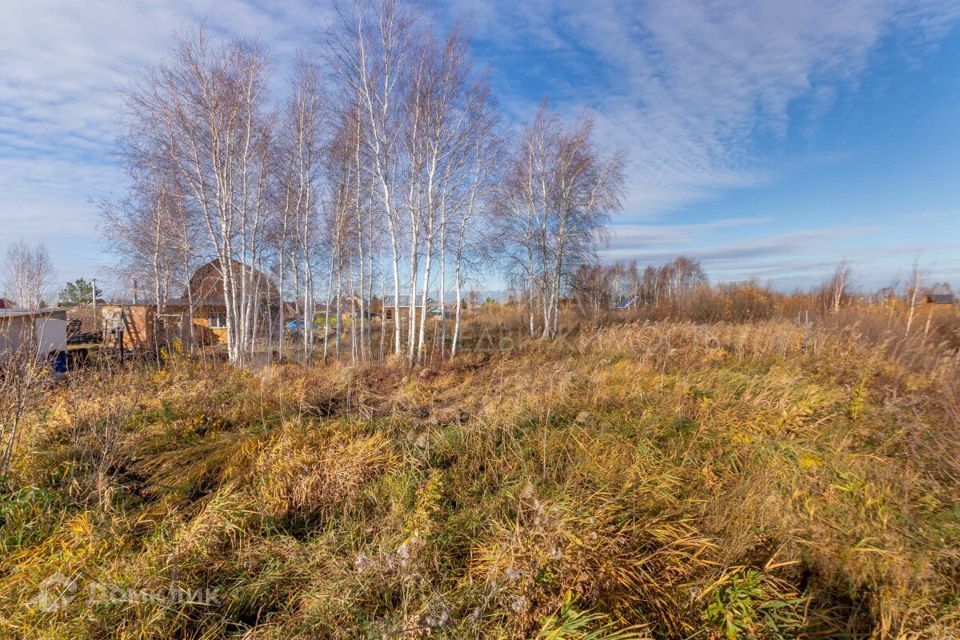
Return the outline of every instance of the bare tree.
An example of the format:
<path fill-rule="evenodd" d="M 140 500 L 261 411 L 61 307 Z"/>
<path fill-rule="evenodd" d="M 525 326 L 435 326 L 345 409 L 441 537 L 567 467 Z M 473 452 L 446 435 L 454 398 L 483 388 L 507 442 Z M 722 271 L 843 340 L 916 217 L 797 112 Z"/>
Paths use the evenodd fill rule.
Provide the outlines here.
<path fill-rule="evenodd" d="M 922 286 L 922 271 L 919 265 L 919 259 L 915 259 L 913 264 L 911 281 L 906 293 L 908 301 L 908 315 L 905 330 L 905 335 L 909 337 L 915 316 L 917 303 Z"/>
<path fill-rule="evenodd" d="M 468 43 L 461 29 L 455 29 L 442 43 L 426 37 L 418 55 L 417 73 L 411 85 L 410 104 L 414 126 L 409 129 L 411 157 L 415 159 L 410 171 L 411 183 L 408 206 L 411 212 L 411 246 L 416 246 L 418 239 L 416 229 L 419 224 L 423 226 L 423 284 L 420 290 L 419 314 L 415 350 L 410 351 L 412 362 L 422 362 L 426 349 L 425 325 L 431 310 L 428 304 L 434 264 L 439 270 L 438 289 L 441 325 L 445 332 L 445 299 L 448 232 L 453 211 L 470 206 L 469 195 L 473 175 L 474 149 L 478 136 L 486 135 L 481 120 L 482 110 L 478 103 L 486 98 L 486 83 L 474 81 L 468 55 Z M 412 255 L 411 270 L 412 275 L 411 292 L 416 293 L 416 250 Z"/>
<path fill-rule="evenodd" d="M 847 289 L 851 273 L 851 270 L 845 260 L 840 262 L 837 267 L 830 281 L 830 288 L 832 292 L 831 299 L 831 311 L 835 313 L 839 312 L 841 305 L 847 294 Z"/>
<path fill-rule="evenodd" d="M 10 467 L 23 426 L 23 419 L 30 407 L 37 405 L 39 399 L 48 389 L 47 381 L 51 372 L 46 360 L 44 345 L 37 343 L 40 331 L 31 323 L 28 328 L 14 328 L 11 323 L 0 320 L 0 343 L 8 340 L 8 348 L 0 349 L 0 485 L 5 479 Z"/>
<path fill-rule="evenodd" d="M 594 314 L 599 314 L 609 307 L 612 300 L 611 285 L 613 271 L 598 264 L 581 264 L 574 276 L 571 285 L 572 294 L 581 313 L 585 315 Z"/>
<path fill-rule="evenodd" d="M 116 202 L 101 202 L 101 228 L 109 246 L 120 259 L 121 272 L 140 283 L 149 285 L 155 307 L 153 335 L 155 349 L 159 349 L 160 331 L 160 320 L 170 296 L 170 290 L 184 279 L 189 263 L 187 253 L 191 244 L 188 239 L 191 234 L 183 228 L 186 216 L 175 178 L 157 156 L 138 144 L 136 134 L 130 134 L 125 147 L 128 170 L 131 175 L 132 188 L 127 196 Z"/>
<path fill-rule="evenodd" d="M 498 117 L 491 103 L 489 88 L 486 82 L 474 84 L 469 104 L 469 115 L 465 162 L 467 182 L 464 189 L 464 198 L 457 208 L 459 216 L 455 214 L 452 223 L 454 231 L 451 241 L 453 245 L 454 289 L 455 302 L 453 334 L 451 339 L 450 354 L 451 358 L 456 356 L 461 330 L 463 303 L 463 288 L 465 284 L 465 272 L 470 256 L 476 254 L 488 225 L 488 214 L 498 175 L 497 170 L 502 159 L 503 142 L 498 133 Z M 447 322 L 444 318 L 444 331 Z"/>
<path fill-rule="evenodd" d="M 338 23 L 325 42 L 325 56 L 336 84 L 341 120 L 356 120 L 354 226 L 351 235 L 354 290 L 360 293 L 356 307 L 360 341 L 368 331 L 365 301 L 371 298 L 377 265 L 388 264 L 392 274 L 393 350 L 412 364 L 423 361 L 427 352 L 426 324 L 431 311 L 430 292 L 439 289 L 442 306 L 445 302 L 446 274 L 457 235 L 455 221 L 468 209 L 475 213 L 480 188 L 487 185 L 485 170 L 476 181 L 475 157 L 486 158 L 486 142 L 477 156 L 475 138 L 484 116 L 490 129 L 490 111 L 477 108 L 477 102 L 487 103 L 486 85 L 473 80 L 466 37 L 458 28 L 441 41 L 406 5 L 387 0 L 378 3 L 360 2 L 351 11 L 341 11 Z M 377 252 L 380 240 L 374 230 L 384 228 L 390 256 L 382 262 Z M 401 319 L 401 277 L 406 278 L 406 327 Z M 446 322 L 440 317 L 441 342 L 446 340 Z M 471 183 L 476 183 L 470 204 Z M 469 222 L 464 222 L 463 239 Z M 463 260 L 453 260 L 462 268 Z"/>
<path fill-rule="evenodd" d="M 358 193 L 357 182 L 360 178 L 354 156 L 354 151 L 358 134 L 358 119 L 350 117 L 349 110 L 340 121 L 327 153 L 327 166 L 329 195 L 326 210 L 326 233 L 331 259 L 330 268 L 331 285 L 335 284 L 332 301 L 335 306 L 335 355 L 340 358 L 341 348 L 343 307 L 345 287 L 350 288 L 351 266 L 356 245 L 353 238 L 357 231 L 354 215 L 358 207 L 357 198 Z M 330 292 L 328 291 L 327 308 L 331 305 Z"/>
<path fill-rule="evenodd" d="M 31 248 L 22 238 L 8 247 L 2 267 L 3 287 L 6 295 L 19 306 L 25 308 L 37 308 L 41 306 L 53 279 L 53 269 L 49 254 L 44 244 L 40 243 Z"/>
<path fill-rule="evenodd" d="M 406 84 L 409 80 L 417 29 L 417 20 L 408 8 L 393 0 L 385 0 L 377 4 L 366 2 L 358 3 L 354 12 L 341 10 L 336 27 L 327 35 L 324 53 L 340 93 L 348 105 L 357 105 L 360 117 L 365 164 L 377 186 L 380 211 L 387 226 L 390 248 L 393 285 L 394 328 L 394 352 L 401 352 L 400 282 L 402 214 L 398 191 L 402 182 L 403 158 L 402 140 L 407 122 L 403 98 Z"/>
<path fill-rule="evenodd" d="M 514 151 L 509 171 L 502 185 L 496 219 L 497 245 L 514 280 L 526 285 L 530 317 L 530 331 L 534 333 L 538 315 L 542 337 L 555 336 L 559 329 L 559 313 L 562 291 L 577 266 L 591 259 L 611 212 L 619 209 L 624 180 L 623 173 L 624 158 L 621 153 L 604 154 L 596 148 L 592 138 L 592 121 L 583 116 L 572 126 L 568 126 L 544 104 L 532 122 L 523 132 L 520 143 Z"/>
<path fill-rule="evenodd" d="M 261 281 L 253 267 L 262 263 L 269 212 L 267 193 L 272 116 L 267 112 L 265 90 L 267 58 L 257 44 L 237 39 L 213 48 L 201 30 L 179 39 L 170 58 L 148 74 L 142 85 L 128 94 L 132 118 L 139 123 L 152 148 L 159 149 L 183 186 L 185 202 L 197 216 L 206 232 L 209 252 L 216 257 L 223 283 L 229 360 L 240 365 L 251 355 L 261 313 Z"/>
<path fill-rule="evenodd" d="M 310 356 L 314 344 L 315 248 L 319 241 L 317 237 L 318 227 L 316 212 L 318 204 L 326 122 L 323 111 L 325 102 L 319 69 L 303 57 L 296 59 L 292 82 L 292 88 L 277 135 L 276 148 L 279 178 L 279 192 L 280 230 L 278 244 L 280 286 L 281 296 L 285 292 L 284 277 L 288 267 L 293 271 L 295 282 L 295 298 L 298 302 L 303 326 L 303 347 L 305 358 Z M 283 348 L 281 329 L 281 353 Z"/>
<path fill-rule="evenodd" d="M 622 272 L 628 282 L 635 282 L 631 295 L 636 295 L 645 304 L 654 306 L 669 305 L 675 309 L 683 305 L 695 289 L 708 284 L 708 278 L 698 261 L 684 256 L 680 256 L 674 260 L 658 266 L 648 264 L 641 276 L 637 271 L 636 264 L 632 265 L 632 269 Z"/>

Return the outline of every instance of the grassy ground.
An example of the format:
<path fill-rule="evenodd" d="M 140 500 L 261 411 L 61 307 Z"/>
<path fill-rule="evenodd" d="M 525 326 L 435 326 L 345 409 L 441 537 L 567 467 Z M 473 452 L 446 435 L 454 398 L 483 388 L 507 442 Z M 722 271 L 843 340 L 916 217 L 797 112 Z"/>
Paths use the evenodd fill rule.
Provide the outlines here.
<path fill-rule="evenodd" d="M 467 354 L 448 367 L 412 372 L 393 366 L 272 367 L 246 373 L 221 365 L 174 361 L 161 371 L 90 372 L 36 406 L 0 504 L 0 637 L 23 638 L 632 638 L 792 638 L 797 637 L 956 638 L 960 627 L 960 412 L 956 358 L 875 339 L 849 327 L 809 332 L 786 322 L 737 325 L 664 324 L 584 330 L 552 343 L 510 341 L 511 350 Z"/>

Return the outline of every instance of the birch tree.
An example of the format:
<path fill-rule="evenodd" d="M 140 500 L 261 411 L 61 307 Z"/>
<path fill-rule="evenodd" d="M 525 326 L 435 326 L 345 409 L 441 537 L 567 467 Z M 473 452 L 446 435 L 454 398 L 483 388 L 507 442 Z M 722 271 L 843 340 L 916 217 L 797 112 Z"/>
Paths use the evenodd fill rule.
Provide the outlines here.
<path fill-rule="evenodd" d="M 105 202 L 100 205 L 105 235 L 112 249 L 121 259 L 121 272 L 149 289 L 154 306 L 152 338 L 155 351 L 160 347 L 160 320 L 170 296 L 170 290 L 177 284 L 183 262 L 183 249 L 177 227 L 182 209 L 176 186 L 162 170 L 148 163 L 142 154 L 138 154 L 138 162 L 134 165 L 133 188 L 128 196 L 117 202 Z"/>
<path fill-rule="evenodd" d="M 262 262 L 268 211 L 268 159 L 272 130 L 265 95 L 267 57 L 256 43 L 236 39 L 222 45 L 211 45 L 201 30 L 179 39 L 170 58 L 148 74 L 145 82 L 128 94 L 132 117 L 142 122 L 154 145 L 161 148 L 184 188 L 185 201 L 199 218 L 223 279 L 229 361 L 242 365 L 252 353 L 260 309 L 260 279 L 253 268 Z"/>
<path fill-rule="evenodd" d="M 513 280 L 526 285 L 530 332 L 534 335 L 537 325 L 543 338 L 555 336 L 559 330 L 560 298 L 577 265 L 592 259 L 596 247 L 601 239 L 611 212 L 619 210 L 624 182 L 622 153 L 602 153 L 595 145 L 592 134 L 592 120 L 583 116 L 570 125 L 566 124 L 544 104 L 529 126 L 522 133 L 503 183 L 496 217 L 497 247 Z"/>
<path fill-rule="evenodd" d="M 283 279 L 288 267 L 293 271 L 295 282 L 294 290 L 303 327 L 302 346 L 306 359 L 312 354 L 314 340 L 315 250 L 318 243 L 318 225 L 316 217 L 326 130 L 325 102 L 319 69 L 302 56 L 297 58 L 293 72 L 291 94 L 288 98 L 277 137 L 278 172 L 280 176 L 280 201 L 278 205 L 280 214 L 279 267 L 281 296 L 285 291 Z M 283 348 L 281 329 L 281 353 Z"/>
<path fill-rule="evenodd" d="M 498 168 L 502 159 L 503 142 L 498 133 L 498 116 L 491 102 L 488 84 L 484 81 L 475 84 L 472 89 L 468 106 L 468 120 L 464 159 L 465 173 L 464 197 L 454 213 L 444 225 L 445 247 L 447 235 L 446 228 L 453 228 L 449 239 L 452 244 L 454 277 L 454 323 L 450 349 L 450 357 L 456 357 L 461 331 L 465 275 L 471 256 L 475 255 L 489 225 L 489 208 L 499 174 Z M 446 318 L 443 323 L 442 344 L 445 344 Z"/>
<path fill-rule="evenodd" d="M 22 239 L 16 241 L 7 248 L 2 267 L 3 288 L 6 296 L 10 297 L 20 307 L 32 309 L 40 307 L 53 279 L 53 268 L 46 246 L 41 243 L 31 247 Z"/>
<path fill-rule="evenodd" d="M 402 137 L 407 126 L 403 97 L 412 61 L 418 22 L 408 7 L 393 0 L 386 0 L 380 3 L 362 2 L 356 4 L 353 12 L 341 10 L 336 24 L 325 40 L 324 54 L 336 85 L 336 91 L 348 104 L 358 104 L 365 162 L 377 187 L 378 203 L 388 234 L 390 248 L 393 289 L 394 335 L 394 353 L 401 353 L 400 284 L 402 216 L 399 190 L 402 183 Z"/>
<path fill-rule="evenodd" d="M 851 273 L 851 270 L 845 260 L 841 262 L 837 267 L 830 281 L 831 297 L 831 301 L 830 305 L 832 313 L 838 313 L 842 303 L 847 293 L 847 289 Z"/>

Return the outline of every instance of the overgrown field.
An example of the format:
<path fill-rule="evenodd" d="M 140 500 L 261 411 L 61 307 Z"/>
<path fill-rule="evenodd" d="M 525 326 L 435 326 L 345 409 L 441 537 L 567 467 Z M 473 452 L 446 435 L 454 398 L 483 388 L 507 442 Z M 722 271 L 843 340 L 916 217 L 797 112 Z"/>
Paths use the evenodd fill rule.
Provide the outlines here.
<path fill-rule="evenodd" d="M 585 330 L 554 342 L 532 341 L 505 352 L 468 353 L 447 367 L 410 372 L 399 366 L 271 367 L 244 373 L 219 364 L 172 361 L 165 368 L 86 373 L 49 395 L 30 415 L 0 507 L 0 638 L 23 638 L 659 638 L 957 638 L 960 634 L 960 405 L 957 359 L 930 347 L 916 353 L 839 328 L 810 331 L 787 323 L 767 322 L 741 325 L 654 324 Z"/>

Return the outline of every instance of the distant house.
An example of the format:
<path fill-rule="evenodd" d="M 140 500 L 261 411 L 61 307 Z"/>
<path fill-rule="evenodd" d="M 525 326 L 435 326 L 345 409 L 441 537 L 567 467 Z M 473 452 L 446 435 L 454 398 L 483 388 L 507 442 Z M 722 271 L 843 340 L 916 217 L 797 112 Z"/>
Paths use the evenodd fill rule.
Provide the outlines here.
<path fill-rule="evenodd" d="M 224 276 L 218 259 L 198 267 L 180 298 L 169 299 L 160 311 L 155 304 L 119 305 L 104 306 L 104 327 L 122 328 L 127 345 L 134 348 L 147 348 L 176 339 L 186 342 L 192 337 L 198 344 L 222 344 L 226 342 L 227 328 L 227 309 L 224 296 L 225 287 Z M 231 266 L 234 282 L 245 280 L 248 292 L 260 314 L 257 323 L 257 331 L 264 335 L 271 331 L 280 331 L 283 325 L 284 306 L 278 289 L 270 277 L 254 268 L 232 260 Z"/>
<path fill-rule="evenodd" d="M 395 299 L 392 293 L 388 293 L 382 302 L 378 305 L 374 305 L 374 309 L 381 312 L 385 320 L 391 321 L 394 319 L 395 303 Z M 402 319 L 409 317 L 409 310 L 410 298 L 409 294 L 400 294 L 399 299 L 399 314 Z"/>
<path fill-rule="evenodd" d="M 951 292 L 946 294 L 926 294 L 925 300 L 927 304 L 944 305 L 951 305 L 955 304 L 955 296 Z"/>
<path fill-rule="evenodd" d="M 433 297 L 427 297 L 427 314 L 433 316 L 454 317 L 456 312 L 456 303 L 448 298 L 444 305 L 439 305 Z M 384 301 L 373 306 L 374 312 L 381 312 L 385 320 L 392 321 L 394 314 L 394 298 L 388 294 Z M 409 317 L 409 295 L 403 294 L 400 297 L 400 316 L 403 321 Z M 422 300 L 419 294 L 415 299 L 414 305 L 419 316 Z M 461 300 L 461 312 L 465 312 L 469 306 L 466 300 Z"/>
<path fill-rule="evenodd" d="M 14 302 L 8 299 L 0 298 L 0 310 L 7 309 L 13 309 L 17 307 Z"/>

